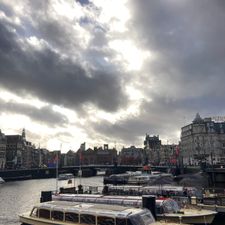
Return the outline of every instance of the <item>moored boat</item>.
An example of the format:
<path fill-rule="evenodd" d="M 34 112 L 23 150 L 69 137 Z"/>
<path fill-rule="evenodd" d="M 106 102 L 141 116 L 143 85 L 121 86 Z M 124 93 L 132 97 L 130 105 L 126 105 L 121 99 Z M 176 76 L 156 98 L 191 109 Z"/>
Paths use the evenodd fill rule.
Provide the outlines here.
<path fill-rule="evenodd" d="M 137 185 L 147 185 L 151 184 L 155 181 L 160 178 L 173 178 L 172 174 L 166 173 L 162 173 L 158 171 L 153 171 L 147 172 L 137 171 L 135 172 L 128 172 L 120 174 L 113 174 L 107 177 L 104 177 L 103 183 L 106 184 L 112 184 L 116 185 L 120 184 Z"/>
<path fill-rule="evenodd" d="M 154 195 L 173 196 L 201 196 L 201 191 L 196 188 L 192 187 L 185 187 L 181 186 L 169 185 L 165 184 L 165 185 L 137 186 L 139 185 L 105 185 L 103 191 L 104 189 L 104 194 L 119 195 Z"/>
<path fill-rule="evenodd" d="M 217 212 L 210 210 L 201 209 L 200 207 L 196 207 L 186 208 L 180 209 L 180 208 L 177 203 L 173 199 L 167 198 L 163 198 L 161 199 L 157 199 L 157 218 L 161 219 L 165 219 L 165 217 L 167 221 L 180 223 L 178 222 L 181 222 L 191 224 L 211 224 L 216 216 Z"/>
<path fill-rule="evenodd" d="M 50 202 L 41 203 L 33 207 L 31 212 L 20 215 L 20 221 L 22 224 L 37 225 L 74 225 L 78 224 L 107 225 L 150 225 L 163 224 L 161 223 L 156 223 L 154 218 L 149 210 L 147 209 L 136 208 L 119 206 L 88 203 L 79 203 L 60 201 L 52 201 Z"/>
<path fill-rule="evenodd" d="M 187 209 L 188 208 L 182 209 L 180 208 L 176 201 L 170 198 L 160 198 L 155 200 L 156 208 L 156 214 L 158 219 L 172 222 L 194 224 L 211 224 L 215 218 L 216 212 L 211 210 L 206 210 L 199 208 L 194 207 Z M 59 200 L 77 202 L 94 203 L 98 203 L 124 206 L 137 207 L 143 207 L 143 201 L 142 197 L 136 196 L 110 196 L 98 195 L 80 194 L 82 195 L 76 194 L 58 194 L 60 195 L 53 196 L 53 200 Z"/>
<path fill-rule="evenodd" d="M 151 184 L 155 181 L 160 178 L 167 178 L 165 177 L 171 178 L 173 177 L 172 174 L 166 173 L 162 173 L 158 171 L 153 171 L 149 174 L 150 173 L 142 173 L 142 174 L 129 177 L 128 182 L 127 180 L 127 184 L 132 185 L 147 185 Z"/>

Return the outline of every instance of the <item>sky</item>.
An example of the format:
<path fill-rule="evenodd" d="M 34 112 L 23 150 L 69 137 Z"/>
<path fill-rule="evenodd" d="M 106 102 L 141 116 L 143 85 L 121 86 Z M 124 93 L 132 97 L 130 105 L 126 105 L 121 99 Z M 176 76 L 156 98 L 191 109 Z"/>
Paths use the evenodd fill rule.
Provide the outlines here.
<path fill-rule="evenodd" d="M 163 143 L 179 143 L 181 127 L 192 122 L 197 112 L 203 117 L 225 116 L 224 98 L 225 94 L 225 1 L 221 0 L 79 0 L 0 0 L 0 128 L 4 134 L 21 134 L 23 128 L 26 129 L 27 139 L 36 145 L 51 150 L 60 149 L 65 152 L 70 149 L 77 150 L 82 142 L 86 142 L 86 147 L 101 146 L 106 143 L 120 150 L 123 146 L 127 147 L 133 145 L 143 148 L 143 142 L 146 134 L 159 136 Z"/>

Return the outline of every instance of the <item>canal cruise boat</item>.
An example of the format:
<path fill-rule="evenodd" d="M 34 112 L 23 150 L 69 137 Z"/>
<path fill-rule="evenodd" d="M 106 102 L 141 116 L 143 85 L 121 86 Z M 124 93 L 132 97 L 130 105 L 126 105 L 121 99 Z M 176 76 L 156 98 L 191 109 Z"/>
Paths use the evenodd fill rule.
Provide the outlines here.
<path fill-rule="evenodd" d="M 109 205 L 89 203 L 79 203 L 64 201 L 52 201 L 48 202 L 40 203 L 34 206 L 30 213 L 20 214 L 20 222 L 24 225 L 76 225 L 80 224 L 103 225 L 155 225 L 160 223 L 156 223 L 154 218 L 151 213 L 148 209 L 135 208 L 131 207 L 127 207 L 115 205 Z"/>
<path fill-rule="evenodd" d="M 189 205 L 189 208 L 180 208 L 177 202 L 170 198 L 157 198 L 155 201 L 155 206 L 157 219 L 161 221 L 168 221 L 177 223 L 194 224 L 211 224 L 216 216 L 217 212 L 210 210 L 201 209 L 200 207 L 196 207 Z M 143 197 L 137 196 L 108 196 L 102 195 L 80 194 L 60 194 L 52 196 L 53 200 L 58 201 L 81 202 L 89 203 L 106 204 L 121 206 L 137 207 L 139 208 L 144 207 L 143 202 Z M 148 204 L 144 206 L 148 208 L 148 209 L 152 210 L 148 205 Z"/>

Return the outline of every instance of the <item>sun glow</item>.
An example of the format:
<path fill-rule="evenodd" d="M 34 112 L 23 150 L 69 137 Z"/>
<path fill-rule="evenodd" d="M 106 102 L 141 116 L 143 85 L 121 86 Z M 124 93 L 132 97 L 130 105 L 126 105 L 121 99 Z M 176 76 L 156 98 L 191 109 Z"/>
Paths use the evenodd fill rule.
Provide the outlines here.
<path fill-rule="evenodd" d="M 131 16 L 129 11 L 126 5 L 127 0 L 112 1 L 110 0 L 95 0 L 94 3 L 95 5 L 101 9 L 101 12 L 99 16 L 99 22 L 100 20 L 102 24 L 103 23 L 107 24 L 108 27 L 111 32 L 124 32 L 127 30 L 126 23 L 129 19 Z"/>
<path fill-rule="evenodd" d="M 140 70 L 145 59 L 150 56 L 150 53 L 147 51 L 143 51 L 138 49 L 132 41 L 128 40 L 116 40 L 109 42 L 109 47 L 118 53 L 115 59 L 116 61 L 120 62 L 121 60 L 124 61 L 124 67 L 128 70 Z"/>

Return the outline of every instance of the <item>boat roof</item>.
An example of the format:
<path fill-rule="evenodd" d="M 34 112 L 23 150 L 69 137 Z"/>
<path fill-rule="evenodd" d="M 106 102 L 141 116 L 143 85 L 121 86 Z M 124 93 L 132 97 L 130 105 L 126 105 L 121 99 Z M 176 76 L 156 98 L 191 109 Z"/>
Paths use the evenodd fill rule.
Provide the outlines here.
<path fill-rule="evenodd" d="M 102 195 L 82 194 L 59 194 L 55 196 L 53 196 L 53 200 L 68 201 L 80 202 L 91 203 L 105 203 L 117 204 L 119 203 L 123 205 L 125 204 L 126 205 L 127 204 L 131 206 L 134 205 L 132 206 L 142 205 L 142 197 L 140 196 L 126 196 L 106 195 Z M 177 205 L 176 201 L 174 199 L 166 197 L 162 197 L 160 198 L 156 198 L 156 204 L 157 206 L 161 206 L 170 204 Z"/>
<path fill-rule="evenodd" d="M 87 203 L 74 202 L 62 201 L 52 201 L 50 202 L 40 203 L 37 205 L 35 205 L 35 207 L 45 209 L 54 210 L 58 211 L 57 210 L 66 212 L 83 213 L 92 215 L 109 216 L 113 217 L 126 218 L 128 215 L 135 214 L 139 213 L 143 211 L 143 209 L 137 208 L 120 206 L 116 205 L 112 205 Z"/>

